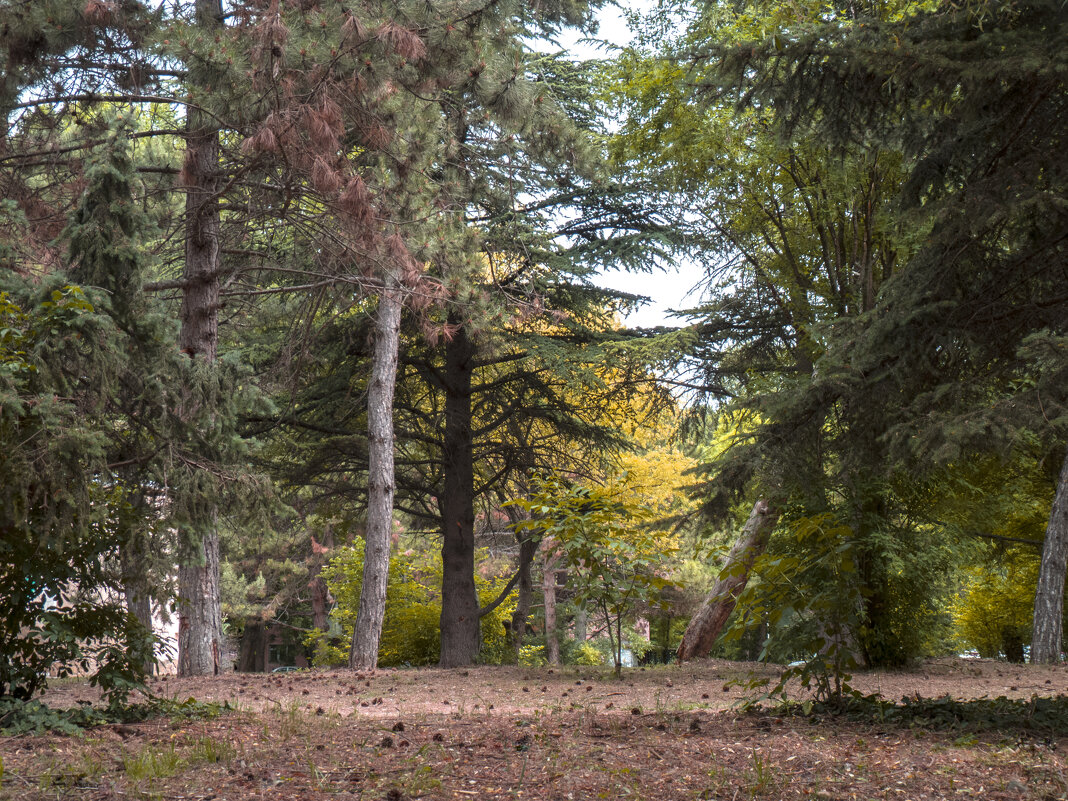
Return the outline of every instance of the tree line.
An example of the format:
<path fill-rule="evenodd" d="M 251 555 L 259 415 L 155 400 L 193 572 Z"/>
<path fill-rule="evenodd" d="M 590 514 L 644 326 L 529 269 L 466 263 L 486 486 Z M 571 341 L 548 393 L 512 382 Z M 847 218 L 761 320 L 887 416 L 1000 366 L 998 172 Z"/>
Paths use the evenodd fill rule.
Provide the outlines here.
<path fill-rule="evenodd" d="M 542 639 L 554 656 L 549 598 L 566 589 L 573 628 L 598 615 L 620 665 L 625 617 L 669 608 L 686 573 L 659 558 L 729 540 L 757 502 L 745 558 L 731 557 L 708 602 L 718 623 L 695 616 L 678 654 L 706 653 L 729 618 L 730 638 L 756 638 L 763 656 L 829 654 L 870 665 L 898 664 L 925 653 L 961 586 L 1036 561 L 1031 659 L 1060 659 L 1068 532 L 1064 107 L 1066 13 L 1056 2 L 664 5 L 636 24 L 636 42 L 610 58 L 576 61 L 556 45 L 565 30 L 593 33 L 598 3 L 203 0 L 157 7 L 134 0 L 51 1 L 0 5 L 0 183 L 0 398 L 3 643 L 0 694 L 33 695 L 44 664 L 94 658 L 103 683 L 120 693 L 152 663 L 152 608 L 177 610 L 179 674 L 208 675 L 225 669 L 226 627 L 243 630 L 243 648 L 262 647 L 263 628 L 301 607 L 295 628 L 326 632 L 342 579 L 349 582 L 347 664 L 374 668 L 392 604 L 414 602 L 390 576 L 403 543 L 439 552 L 435 662 L 449 668 L 479 660 L 493 613 L 506 618 L 515 656 L 528 633 L 536 571 L 543 573 Z M 675 329 L 627 330 L 617 316 L 642 300 L 597 287 L 600 270 L 657 271 L 682 258 L 702 265 L 702 300 Z M 497 529 L 510 544 L 496 584 L 477 545 Z M 359 543 L 358 582 L 350 568 L 325 563 L 348 544 Z M 1012 656 L 1024 640 L 1017 620 L 992 636 Z"/>

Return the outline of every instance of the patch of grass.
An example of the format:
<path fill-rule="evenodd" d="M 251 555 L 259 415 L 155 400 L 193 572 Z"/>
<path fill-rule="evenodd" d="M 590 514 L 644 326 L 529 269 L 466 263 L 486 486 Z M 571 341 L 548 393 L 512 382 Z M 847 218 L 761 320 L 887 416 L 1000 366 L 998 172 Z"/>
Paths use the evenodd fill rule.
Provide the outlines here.
<path fill-rule="evenodd" d="M 761 754 L 754 749 L 751 753 L 751 764 L 746 770 L 746 789 L 752 799 L 766 794 L 774 788 L 774 783 L 772 771 Z"/>
<path fill-rule="evenodd" d="M 284 705 L 278 704 L 278 734 L 285 742 L 303 734 L 308 724 L 307 718 L 298 701 L 293 700 Z"/>
<path fill-rule="evenodd" d="M 186 757 L 190 765 L 205 763 L 211 764 L 228 763 L 233 760 L 236 755 L 236 750 L 233 745 L 228 742 L 218 740 L 212 737 L 200 737 L 193 741 Z"/>
<path fill-rule="evenodd" d="M 152 784 L 156 779 L 174 777 L 187 765 L 185 761 L 172 744 L 167 749 L 158 750 L 149 745 L 144 746 L 138 753 L 124 755 L 122 762 L 124 771 L 131 782 Z"/>

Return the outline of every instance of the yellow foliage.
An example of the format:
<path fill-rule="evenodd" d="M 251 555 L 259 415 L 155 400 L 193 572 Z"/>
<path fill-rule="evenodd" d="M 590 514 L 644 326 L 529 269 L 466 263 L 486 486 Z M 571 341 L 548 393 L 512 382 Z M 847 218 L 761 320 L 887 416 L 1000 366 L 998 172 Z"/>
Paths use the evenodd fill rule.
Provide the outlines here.
<path fill-rule="evenodd" d="M 999 564 L 978 566 L 968 569 L 966 582 L 953 608 L 954 622 L 961 640 L 984 656 L 997 656 L 1007 636 L 1016 637 L 1024 642 L 1028 642 L 1033 613 L 1034 596 L 1039 566 L 1038 554 L 1012 551 Z"/>

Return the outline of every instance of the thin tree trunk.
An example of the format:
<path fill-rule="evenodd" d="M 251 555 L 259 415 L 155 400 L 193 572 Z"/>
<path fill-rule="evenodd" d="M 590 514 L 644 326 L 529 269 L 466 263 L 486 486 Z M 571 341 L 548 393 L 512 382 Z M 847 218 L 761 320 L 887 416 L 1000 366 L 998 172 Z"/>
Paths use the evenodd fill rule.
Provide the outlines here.
<path fill-rule="evenodd" d="M 186 207 L 185 260 L 181 311 L 180 349 L 191 358 L 213 362 L 217 354 L 220 258 L 220 219 L 216 194 L 219 153 L 219 132 L 209 116 L 190 104 L 187 108 L 186 156 L 182 172 L 187 184 Z M 178 675 L 183 676 L 219 674 L 223 639 L 219 587 L 219 541 L 214 511 L 179 567 L 179 598 Z M 195 0 L 195 19 L 198 27 L 209 30 L 223 27 L 222 0 Z M 204 68 L 193 65 L 190 69 L 190 82 L 193 87 L 209 84 L 210 76 L 200 74 Z"/>
<path fill-rule="evenodd" d="M 517 595 L 516 607 L 511 622 L 512 643 L 517 660 L 524 640 L 531 611 L 533 589 L 532 584 L 531 569 L 538 547 L 538 542 L 530 531 L 522 531 L 515 534 L 519 547 Z M 513 527 L 530 514 L 514 506 L 506 506 L 505 510 Z"/>
<path fill-rule="evenodd" d="M 472 415 L 472 373 L 474 348 L 463 325 L 446 345 L 445 392 L 445 421 L 443 439 L 444 483 L 441 504 L 443 527 L 442 560 L 443 564 L 440 667 L 448 668 L 472 664 L 477 658 L 480 644 L 479 605 L 474 580 L 474 489 Z"/>
<path fill-rule="evenodd" d="M 757 557 L 766 549 L 770 535 L 780 513 L 764 500 L 758 500 L 741 534 L 729 554 L 717 581 L 699 610 L 690 621 L 677 652 L 678 660 L 683 661 L 708 654 L 735 606 L 738 598 L 747 583 L 750 572 Z"/>
<path fill-rule="evenodd" d="M 397 279 L 387 274 L 376 312 L 371 378 L 368 388 L 369 467 L 368 474 L 368 504 L 363 573 L 360 599 L 349 659 L 350 668 L 372 670 L 376 668 L 386 601 L 393 515 L 394 479 L 394 452 L 393 401 L 397 375 L 402 297 Z"/>
<path fill-rule="evenodd" d="M 1059 474 L 1058 484 L 1045 537 L 1035 598 L 1031 652 L 1032 664 L 1060 662 L 1063 630 L 1063 601 L 1065 580 L 1068 569 L 1068 453 Z"/>
<path fill-rule="evenodd" d="M 551 540 L 543 541 L 545 548 L 543 552 L 543 585 L 546 656 L 547 662 L 552 665 L 560 665 L 560 650 L 557 632 L 556 569 L 559 557 Z"/>
<path fill-rule="evenodd" d="M 327 583 L 321 574 L 324 562 L 328 560 L 334 545 L 332 528 L 328 525 L 324 534 L 324 542 L 320 545 L 312 535 L 311 542 L 313 551 L 309 571 L 309 587 L 311 598 L 313 627 L 322 631 L 327 631 L 329 627 L 329 615 L 331 598 Z"/>

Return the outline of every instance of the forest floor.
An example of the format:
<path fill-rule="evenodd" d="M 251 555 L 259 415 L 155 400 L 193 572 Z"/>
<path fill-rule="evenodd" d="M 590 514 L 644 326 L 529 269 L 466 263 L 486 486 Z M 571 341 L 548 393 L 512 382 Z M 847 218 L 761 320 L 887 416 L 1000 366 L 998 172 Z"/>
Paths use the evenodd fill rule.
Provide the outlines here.
<path fill-rule="evenodd" d="M 650 669 L 627 669 L 620 681 L 602 668 L 479 667 L 461 670 L 416 669 L 382 670 L 372 674 L 321 670 L 281 674 L 229 674 L 209 679 L 162 679 L 151 684 L 156 696 L 227 704 L 234 709 L 204 720 L 176 716 L 88 729 L 83 736 L 27 735 L 0 738 L 0 799 L 167 799 L 171 801 L 221 801 L 225 799 L 567 799 L 803 799 L 1068 798 L 1068 668 L 1014 665 L 986 660 L 941 659 L 907 671 L 860 673 L 851 682 L 856 689 L 900 703 L 894 709 L 849 715 L 789 714 L 772 708 L 742 713 L 736 706 L 751 678 L 775 678 L 777 668 L 716 660 Z M 83 680 L 55 681 L 42 700 L 58 708 L 97 698 Z"/>

